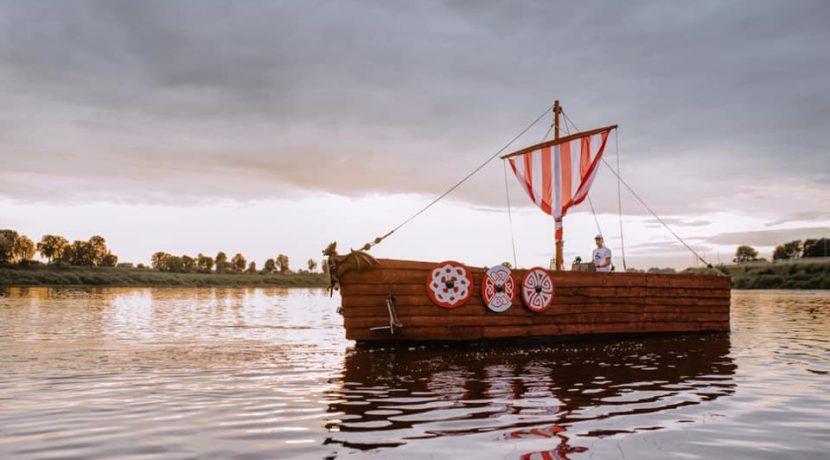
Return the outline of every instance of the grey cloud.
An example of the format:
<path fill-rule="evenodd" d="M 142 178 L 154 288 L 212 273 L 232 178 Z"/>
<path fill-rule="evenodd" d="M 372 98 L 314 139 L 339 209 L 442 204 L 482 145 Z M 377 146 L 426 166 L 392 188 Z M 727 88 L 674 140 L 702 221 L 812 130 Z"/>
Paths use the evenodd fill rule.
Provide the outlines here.
<path fill-rule="evenodd" d="M 692 220 L 688 220 L 680 218 L 666 217 L 661 217 L 662 221 L 666 224 L 671 226 L 692 227 L 705 226 L 711 224 L 711 222 L 703 219 Z M 658 228 L 662 226 L 661 222 L 655 218 L 644 219 L 643 222 L 650 227 Z"/>
<path fill-rule="evenodd" d="M 656 241 L 628 246 L 627 245 L 626 250 L 634 254 L 639 254 L 660 253 L 664 254 L 685 253 L 689 253 L 689 250 L 683 244 L 678 241 L 670 240 L 665 241 Z M 686 242 L 696 251 L 701 252 L 709 250 L 709 248 L 699 244 Z"/>
<path fill-rule="evenodd" d="M 830 220 L 830 211 L 821 210 L 819 211 L 801 211 L 788 214 L 783 218 L 778 220 L 773 221 L 767 224 L 770 227 L 788 223 L 795 221 L 800 221 L 804 222 L 807 221 Z M 819 206 L 824 206 L 822 202 Z"/>
<path fill-rule="evenodd" d="M 722 233 L 705 239 L 706 242 L 725 245 L 730 244 L 738 245 L 745 244 L 760 246 L 773 246 L 791 241 L 800 239 L 817 238 L 830 236 L 830 227 L 810 227 L 806 228 L 796 228 L 765 230 L 741 232 Z"/>
<path fill-rule="evenodd" d="M 499 148 L 557 96 L 581 129 L 619 121 L 623 175 L 662 212 L 685 214 L 715 207 L 739 185 L 790 177 L 827 187 L 830 158 L 820 138 L 830 125 L 830 97 L 824 80 L 830 69 L 825 43 L 830 42 L 830 4 L 823 2 L 698 2 L 694 4 L 589 2 L 571 5 L 546 2 L 418 2 L 405 5 L 371 2 L 6 1 L 0 4 L 0 83 L 9 96 L 0 111 L 0 195 L 22 200 L 102 194 L 127 200 L 161 196 L 184 201 L 210 196 L 245 200 L 284 195 L 287 190 L 317 190 L 348 195 L 371 193 L 439 193 Z M 453 196 L 485 206 L 500 206 L 504 199 L 501 166 L 495 163 Z M 600 213 L 616 211 L 615 182 L 607 171 L 598 178 L 595 203 Z M 542 124 L 520 143 L 538 142 L 547 127 Z M 626 212 L 643 213 L 639 205 L 626 205 Z M 514 188 L 514 203 L 527 204 Z"/>

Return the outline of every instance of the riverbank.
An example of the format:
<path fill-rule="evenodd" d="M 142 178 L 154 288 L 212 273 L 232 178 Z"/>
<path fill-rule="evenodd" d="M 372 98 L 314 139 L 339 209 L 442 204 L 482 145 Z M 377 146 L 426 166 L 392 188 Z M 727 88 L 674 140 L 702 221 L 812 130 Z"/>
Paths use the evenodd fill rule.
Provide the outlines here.
<path fill-rule="evenodd" d="M 0 286 L 8 287 L 47 286 L 81 286 L 148 287 L 167 286 L 190 287 L 236 287 L 259 286 L 284 287 L 327 287 L 329 282 L 328 276 L 320 273 L 299 273 L 281 274 L 245 273 L 227 274 L 205 273 L 171 273 L 145 269 L 99 267 L 1 266 L 0 271 Z M 830 289 L 830 263 L 805 263 L 775 264 L 769 263 L 762 265 L 722 265 L 717 268 L 730 275 L 735 289 Z M 690 269 L 685 272 L 704 273 L 707 269 Z"/>
<path fill-rule="evenodd" d="M 736 265 L 720 265 L 717 269 L 731 276 L 734 289 L 830 289 L 830 263 L 815 263 L 809 260 L 803 263 L 794 262 L 788 263 L 775 263 Z M 690 269 L 686 272 L 705 272 L 707 269 Z"/>
<path fill-rule="evenodd" d="M 245 273 L 227 274 L 205 273 L 171 273 L 145 269 L 101 267 L 50 267 L 46 266 L 28 267 L 7 266 L 0 268 L 0 286 L 10 287 L 47 286 L 79 286 L 152 287 L 172 286 L 183 287 L 239 287 L 258 286 L 281 287 L 326 287 L 329 283 L 328 276 L 321 273 L 293 273 L 285 274 Z"/>

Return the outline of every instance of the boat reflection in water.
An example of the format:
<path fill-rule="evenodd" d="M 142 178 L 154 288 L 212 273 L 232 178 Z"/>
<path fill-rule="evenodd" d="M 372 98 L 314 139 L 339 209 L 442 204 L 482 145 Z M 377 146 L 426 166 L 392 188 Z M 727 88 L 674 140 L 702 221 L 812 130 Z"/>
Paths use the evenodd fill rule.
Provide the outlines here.
<path fill-rule="evenodd" d="M 731 342 L 727 333 L 539 345 L 462 348 L 420 348 L 350 349 L 345 358 L 342 380 L 338 384 L 328 411 L 340 415 L 327 426 L 332 434 L 326 442 L 356 449 L 388 448 L 403 453 L 409 449 L 438 452 L 449 458 L 472 457 L 477 445 L 486 450 L 486 457 L 567 458 L 572 453 L 583 452 L 599 438 L 668 428 L 677 423 L 692 423 L 706 415 L 706 405 L 719 397 L 733 394 L 735 365 L 729 355 Z"/>

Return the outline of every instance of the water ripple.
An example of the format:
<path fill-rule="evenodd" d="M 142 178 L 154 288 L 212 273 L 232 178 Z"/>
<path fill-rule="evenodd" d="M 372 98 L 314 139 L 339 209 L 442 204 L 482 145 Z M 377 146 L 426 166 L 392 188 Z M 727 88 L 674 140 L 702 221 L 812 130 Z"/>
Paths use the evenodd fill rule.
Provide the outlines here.
<path fill-rule="evenodd" d="M 531 346 L 356 348 L 342 337 L 342 319 L 335 312 L 338 302 L 319 290 L 251 289 L 6 289 L 0 297 L 0 458 L 72 457 L 221 458 L 420 458 L 428 451 L 445 458 L 664 458 L 668 456 L 731 458 L 825 458 L 830 445 L 827 415 L 830 411 L 830 296 L 825 292 L 734 292 L 731 334 L 593 341 Z"/>

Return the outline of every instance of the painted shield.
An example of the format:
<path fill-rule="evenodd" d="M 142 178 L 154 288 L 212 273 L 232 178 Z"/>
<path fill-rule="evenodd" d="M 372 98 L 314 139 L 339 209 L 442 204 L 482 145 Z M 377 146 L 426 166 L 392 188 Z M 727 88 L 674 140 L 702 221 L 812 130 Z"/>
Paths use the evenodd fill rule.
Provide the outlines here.
<path fill-rule="evenodd" d="M 511 270 L 502 265 L 498 265 L 491 268 L 487 271 L 482 283 L 482 298 L 489 309 L 495 312 L 504 312 L 510 307 L 515 296 L 515 283 L 511 275 Z"/>
<path fill-rule="evenodd" d="M 465 304 L 469 299 L 473 290 L 473 282 L 472 277 L 469 271 L 463 264 L 453 261 L 447 261 L 437 264 L 429 274 L 426 281 L 427 292 L 432 302 L 441 307 L 448 308 L 456 308 Z"/>
<path fill-rule="evenodd" d="M 540 267 L 536 267 L 527 271 L 522 283 L 522 297 L 524 302 L 528 308 L 535 312 L 541 312 L 547 309 L 551 305 L 554 294 L 554 288 L 552 280 L 547 271 Z"/>

